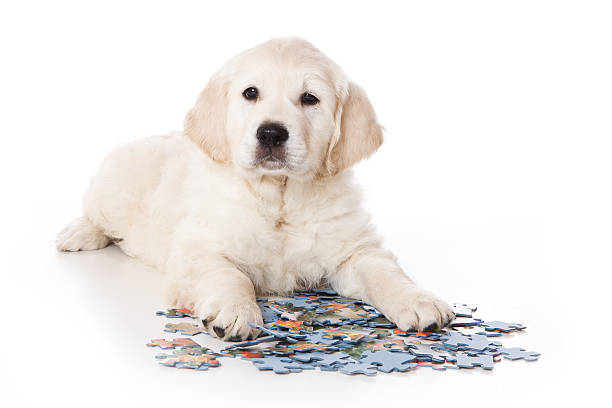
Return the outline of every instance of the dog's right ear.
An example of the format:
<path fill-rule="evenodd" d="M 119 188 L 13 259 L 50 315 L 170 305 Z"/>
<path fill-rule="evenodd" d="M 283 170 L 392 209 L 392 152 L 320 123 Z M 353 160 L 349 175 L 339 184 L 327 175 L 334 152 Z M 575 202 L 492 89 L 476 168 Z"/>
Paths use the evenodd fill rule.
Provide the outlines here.
<path fill-rule="evenodd" d="M 209 81 L 204 89 L 200 94 L 195 105 L 187 114 L 184 121 L 184 131 L 185 135 L 195 142 L 212 160 L 222 163 L 229 161 L 230 157 L 230 151 L 226 134 L 226 128 L 225 124 L 227 113 L 227 105 L 228 101 L 227 88 L 227 81 L 224 81 L 218 72 Z"/>

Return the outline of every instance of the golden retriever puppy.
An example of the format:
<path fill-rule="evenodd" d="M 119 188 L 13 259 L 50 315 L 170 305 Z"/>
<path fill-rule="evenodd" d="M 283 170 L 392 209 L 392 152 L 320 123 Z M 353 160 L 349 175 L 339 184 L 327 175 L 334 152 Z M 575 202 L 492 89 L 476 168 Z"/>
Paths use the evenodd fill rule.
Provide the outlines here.
<path fill-rule="evenodd" d="M 255 298 L 256 294 L 283 294 L 316 287 L 331 287 L 342 295 L 365 300 L 404 330 L 428 330 L 446 325 L 455 317 L 448 304 L 416 286 L 397 264 L 394 254 L 383 248 L 368 215 L 361 207 L 362 199 L 349 167 L 374 153 L 383 141 L 382 129 L 364 91 L 346 77 L 342 70 L 314 46 L 300 39 L 275 39 L 239 54 L 214 74 L 185 118 L 184 132 L 147 138 L 121 146 L 109 154 L 93 178 L 84 199 L 84 214 L 58 234 L 57 249 L 64 251 L 95 250 L 114 242 L 126 253 L 164 271 L 164 289 L 169 305 L 193 308 L 214 335 L 229 340 L 245 339 L 258 334 L 248 323 L 263 323 Z"/>

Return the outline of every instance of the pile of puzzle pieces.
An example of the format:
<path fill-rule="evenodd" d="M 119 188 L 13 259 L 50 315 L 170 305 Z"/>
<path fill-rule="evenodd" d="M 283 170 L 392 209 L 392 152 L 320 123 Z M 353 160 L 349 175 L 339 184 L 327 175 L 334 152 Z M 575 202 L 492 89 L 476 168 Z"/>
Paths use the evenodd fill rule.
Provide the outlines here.
<path fill-rule="evenodd" d="M 342 297 L 330 290 L 315 290 L 311 292 L 300 292 L 289 298 L 261 298 L 257 300 L 262 311 L 264 326 L 252 325 L 262 332 L 257 339 L 232 344 L 217 352 L 201 346 L 191 338 L 155 339 L 146 345 L 167 350 L 173 350 L 173 354 L 161 354 L 156 357 L 162 365 L 203 370 L 221 365 L 217 359 L 231 357 L 249 361 L 260 370 L 270 370 L 278 374 L 292 373 L 315 369 L 353 374 L 375 375 L 379 372 L 404 372 L 427 366 L 436 370 L 481 368 L 490 371 L 500 359 L 535 361 L 540 354 L 520 348 L 505 348 L 499 340 L 502 335 L 526 329 L 522 324 L 494 321 L 485 322 L 472 316 L 477 309 L 460 303 L 452 305 L 457 318 L 447 329 L 436 332 L 406 332 L 399 329 L 374 308 L 359 300 Z M 188 309 L 170 309 L 156 314 L 173 319 L 186 319 L 179 322 L 166 324 L 164 331 L 189 336 L 207 333 L 195 315 Z"/>

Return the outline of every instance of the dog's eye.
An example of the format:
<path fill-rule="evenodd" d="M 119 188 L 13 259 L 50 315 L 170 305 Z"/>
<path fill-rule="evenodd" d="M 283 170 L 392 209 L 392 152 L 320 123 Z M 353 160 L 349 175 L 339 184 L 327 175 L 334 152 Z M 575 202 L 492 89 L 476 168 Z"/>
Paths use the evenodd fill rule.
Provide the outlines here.
<path fill-rule="evenodd" d="M 301 97 L 301 103 L 304 105 L 314 105 L 318 103 L 319 101 L 319 99 L 315 96 L 309 93 L 303 93 Z"/>
<path fill-rule="evenodd" d="M 242 94 L 245 99 L 248 100 L 256 100 L 258 97 L 258 92 L 257 88 L 252 87 L 248 87 L 250 88 L 245 89 Z"/>

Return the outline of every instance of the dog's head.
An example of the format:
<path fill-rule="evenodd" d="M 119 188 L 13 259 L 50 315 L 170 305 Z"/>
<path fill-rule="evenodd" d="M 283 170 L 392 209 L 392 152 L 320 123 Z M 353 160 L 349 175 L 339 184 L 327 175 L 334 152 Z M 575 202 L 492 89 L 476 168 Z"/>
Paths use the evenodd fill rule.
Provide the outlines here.
<path fill-rule="evenodd" d="M 231 163 L 244 171 L 260 174 L 279 175 L 306 179 L 336 174 L 374 153 L 382 142 L 382 131 L 370 102 L 362 89 L 348 80 L 340 68 L 314 46 L 300 39 L 275 39 L 248 50 L 233 58 L 211 78 L 185 119 L 185 134 L 194 141 L 216 162 Z"/>

